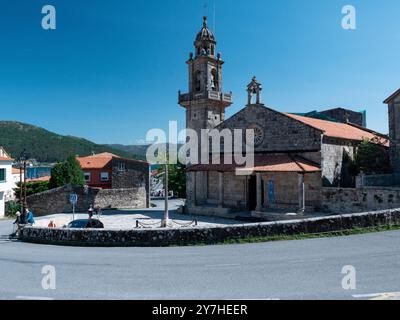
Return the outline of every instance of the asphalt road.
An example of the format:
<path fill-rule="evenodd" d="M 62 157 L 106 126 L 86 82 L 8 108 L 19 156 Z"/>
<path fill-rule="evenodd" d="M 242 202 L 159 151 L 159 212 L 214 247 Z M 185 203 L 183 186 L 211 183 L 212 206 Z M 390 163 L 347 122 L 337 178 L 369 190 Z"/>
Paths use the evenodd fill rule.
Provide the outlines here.
<path fill-rule="evenodd" d="M 153 248 L 84 248 L 47 246 L 8 241 L 5 237 L 0 237 L 0 299 L 204 299 L 353 299 L 356 294 L 360 298 L 372 298 L 377 293 L 400 292 L 400 231 L 389 232 L 333 238 L 237 245 L 191 247 Z M 356 269 L 356 281 L 357 290 L 343 290 L 341 283 L 344 276 L 341 272 L 344 265 L 353 265 Z M 56 271 L 56 290 L 44 290 L 41 285 L 43 276 L 41 272 L 44 265 L 53 265 Z M 9 234 L 11 221 L 0 221 L 0 235 Z"/>

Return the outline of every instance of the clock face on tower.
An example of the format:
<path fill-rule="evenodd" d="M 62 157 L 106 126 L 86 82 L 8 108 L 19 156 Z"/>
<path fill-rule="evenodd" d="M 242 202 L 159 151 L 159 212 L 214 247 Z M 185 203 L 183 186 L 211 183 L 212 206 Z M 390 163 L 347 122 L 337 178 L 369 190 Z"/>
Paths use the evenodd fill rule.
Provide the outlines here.
<path fill-rule="evenodd" d="M 248 130 L 254 130 L 254 146 L 259 146 L 264 140 L 264 131 L 260 126 L 256 124 L 253 124 L 248 127 Z"/>

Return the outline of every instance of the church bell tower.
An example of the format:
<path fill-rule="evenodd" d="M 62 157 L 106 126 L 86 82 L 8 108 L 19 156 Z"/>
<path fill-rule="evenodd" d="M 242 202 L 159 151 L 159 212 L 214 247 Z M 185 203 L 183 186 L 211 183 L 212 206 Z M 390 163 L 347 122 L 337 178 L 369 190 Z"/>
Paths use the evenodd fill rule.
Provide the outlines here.
<path fill-rule="evenodd" d="M 183 94 L 179 91 L 179 104 L 186 109 L 186 128 L 195 130 L 200 138 L 200 129 L 212 129 L 225 120 L 225 108 L 229 107 L 232 103 L 232 93 L 224 93 L 222 85 L 222 67 L 224 63 L 221 59 L 220 53 L 216 54 L 216 40 L 214 35 L 207 25 L 207 17 L 203 17 L 203 27 L 197 35 L 194 44 L 195 50 L 194 54 L 190 53 L 187 63 L 189 70 L 189 92 Z"/>

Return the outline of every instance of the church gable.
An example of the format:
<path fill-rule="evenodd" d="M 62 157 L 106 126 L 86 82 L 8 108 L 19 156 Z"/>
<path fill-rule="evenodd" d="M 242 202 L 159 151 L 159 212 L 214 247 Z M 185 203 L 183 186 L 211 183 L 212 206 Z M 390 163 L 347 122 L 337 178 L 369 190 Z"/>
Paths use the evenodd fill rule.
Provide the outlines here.
<path fill-rule="evenodd" d="M 265 106 L 262 104 L 250 104 L 217 127 L 218 130 L 228 129 L 232 130 L 237 129 L 245 130 L 250 129 L 255 129 L 255 152 L 286 152 L 313 151 L 320 150 L 321 146 L 321 137 L 322 131 L 314 128 Z"/>

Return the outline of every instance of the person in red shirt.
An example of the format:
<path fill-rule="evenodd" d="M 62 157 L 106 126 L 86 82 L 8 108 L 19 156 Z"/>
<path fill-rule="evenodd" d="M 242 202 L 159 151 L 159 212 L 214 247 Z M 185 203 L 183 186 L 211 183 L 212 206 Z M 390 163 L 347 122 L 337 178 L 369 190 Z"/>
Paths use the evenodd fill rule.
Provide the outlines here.
<path fill-rule="evenodd" d="M 49 228 L 56 228 L 56 225 L 52 219 L 48 225 Z"/>

